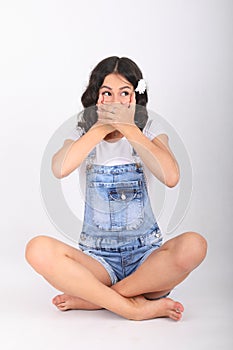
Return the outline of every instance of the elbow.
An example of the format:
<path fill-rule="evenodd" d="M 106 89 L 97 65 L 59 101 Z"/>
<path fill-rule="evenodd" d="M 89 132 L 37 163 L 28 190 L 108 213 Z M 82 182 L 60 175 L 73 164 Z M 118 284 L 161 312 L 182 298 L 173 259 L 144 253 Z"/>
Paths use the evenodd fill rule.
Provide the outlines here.
<path fill-rule="evenodd" d="M 173 177 L 168 177 L 170 178 L 166 180 L 165 185 L 170 188 L 172 188 L 176 186 L 179 182 L 179 176 L 171 176 Z"/>
<path fill-rule="evenodd" d="M 61 174 L 59 174 L 53 171 L 53 175 L 58 179 L 62 179 L 64 176 Z"/>
<path fill-rule="evenodd" d="M 56 160 L 55 156 L 52 160 L 52 162 L 51 169 L 53 174 L 57 179 L 61 179 L 65 177 L 66 175 L 62 172 L 62 168 L 60 163 L 56 161 Z"/>
<path fill-rule="evenodd" d="M 172 188 L 176 186 L 179 182 L 180 178 L 180 174 L 178 166 L 177 165 L 176 169 L 173 170 L 166 179 L 165 184 L 167 187 Z"/>
<path fill-rule="evenodd" d="M 65 177 L 61 172 L 61 168 L 60 171 L 54 166 L 52 166 L 52 172 L 54 176 L 58 179 L 63 179 L 61 178 Z"/>
<path fill-rule="evenodd" d="M 51 167 L 53 175 L 58 179 L 62 179 L 68 176 L 74 169 L 70 169 L 66 167 L 63 166 L 63 164 L 55 159 L 52 160 L 52 165 Z"/>

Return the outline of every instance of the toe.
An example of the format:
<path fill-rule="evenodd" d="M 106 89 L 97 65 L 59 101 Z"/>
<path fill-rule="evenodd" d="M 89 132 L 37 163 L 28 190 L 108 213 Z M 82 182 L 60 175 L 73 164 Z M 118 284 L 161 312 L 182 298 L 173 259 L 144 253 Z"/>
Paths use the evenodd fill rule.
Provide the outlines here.
<path fill-rule="evenodd" d="M 178 302 L 175 302 L 175 304 L 174 308 L 176 311 L 181 313 L 184 312 L 184 308 L 182 304 Z"/>
<path fill-rule="evenodd" d="M 178 321 L 182 318 L 182 314 L 180 313 L 175 312 L 177 311 L 171 311 L 170 315 L 169 316 L 170 318 L 176 321 Z"/>
<path fill-rule="evenodd" d="M 52 302 L 55 306 L 58 302 L 58 296 L 54 297 L 52 300 Z"/>
<path fill-rule="evenodd" d="M 61 304 L 57 305 L 57 308 L 62 311 L 65 311 L 69 309 L 66 303 L 59 303 Z"/>
<path fill-rule="evenodd" d="M 57 306 L 59 304 L 65 301 L 64 299 L 64 295 L 58 295 L 52 299 L 52 303 Z"/>

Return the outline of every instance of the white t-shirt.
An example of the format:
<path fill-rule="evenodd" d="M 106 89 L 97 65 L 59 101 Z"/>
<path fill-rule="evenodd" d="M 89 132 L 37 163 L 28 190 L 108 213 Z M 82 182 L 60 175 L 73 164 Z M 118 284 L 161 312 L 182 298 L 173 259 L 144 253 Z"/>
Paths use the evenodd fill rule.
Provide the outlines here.
<path fill-rule="evenodd" d="M 104 165 L 117 165 L 130 163 L 134 163 L 135 159 L 133 155 L 133 149 L 131 145 L 127 139 L 124 137 L 119 140 L 115 142 L 108 142 L 103 140 L 98 144 L 96 146 L 96 156 L 94 162 L 95 164 Z M 167 133 L 160 123 L 153 119 L 148 119 L 148 120 L 143 130 L 143 134 L 149 138 L 147 139 L 153 140 L 157 136 L 161 134 L 167 134 Z M 86 161 L 84 160 L 78 169 L 79 175 L 79 181 L 81 192 L 85 195 L 86 181 L 85 171 L 86 169 Z M 145 176 L 147 181 L 148 189 L 153 186 L 154 178 L 152 174 L 143 162 L 142 162 L 144 169 Z M 77 141 L 82 135 L 82 128 L 75 128 L 71 133 L 66 139 Z"/>
<path fill-rule="evenodd" d="M 133 149 L 131 145 L 127 139 L 124 137 L 119 140 L 115 142 L 110 142 L 103 140 L 98 144 L 96 146 L 96 157 L 94 163 L 101 165 L 114 165 L 125 164 L 134 162 L 134 158 L 132 154 L 133 153 Z M 157 136 L 166 133 L 163 127 L 155 120 L 149 119 L 146 124 L 143 130 L 143 134 L 151 140 Z M 82 135 L 82 129 L 80 128 L 76 129 L 76 127 L 72 132 L 67 138 L 75 141 L 79 139 Z"/>

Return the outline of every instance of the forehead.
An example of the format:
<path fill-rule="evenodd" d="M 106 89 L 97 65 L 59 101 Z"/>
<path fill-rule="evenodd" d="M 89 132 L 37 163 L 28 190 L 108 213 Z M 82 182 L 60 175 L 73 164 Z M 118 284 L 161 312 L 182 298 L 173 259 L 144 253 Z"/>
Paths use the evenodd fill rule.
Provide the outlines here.
<path fill-rule="evenodd" d="M 124 77 L 122 75 L 116 74 L 110 73 L 112 74 L 107 75 L 104 80 L 103 85 L 116 86 L 129 85 L 127 86 L 132 87 L 132 84 Z"/>

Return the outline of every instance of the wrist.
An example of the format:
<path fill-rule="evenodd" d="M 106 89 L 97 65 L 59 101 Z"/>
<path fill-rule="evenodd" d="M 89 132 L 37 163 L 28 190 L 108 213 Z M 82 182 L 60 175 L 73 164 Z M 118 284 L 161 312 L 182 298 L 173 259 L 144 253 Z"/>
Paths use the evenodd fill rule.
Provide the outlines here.
<path fill-rule="evenodd" d="M 104 124 L 99 122 L 95 123 L 91 128 L 90 131 L 95 132 L 93 133 L 98 133 L 98 136 L 102 139 L 106 137 L 106 135 L 110 133 L 115 130 L 111 125 Z"/>
<path fill-rule="evenodd" d="M 135 125 L 137 124 L 124 123 L 120 123 L 119 125 L 118 123 L 116 129 L 122 133 L 126 138 L 130 138 L 136 134 L 137 133 L 141 133 L 140 129 Z"/>

